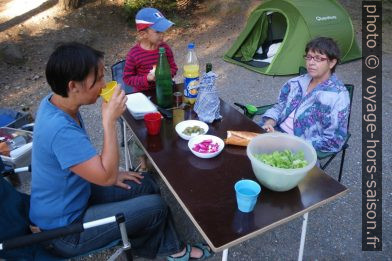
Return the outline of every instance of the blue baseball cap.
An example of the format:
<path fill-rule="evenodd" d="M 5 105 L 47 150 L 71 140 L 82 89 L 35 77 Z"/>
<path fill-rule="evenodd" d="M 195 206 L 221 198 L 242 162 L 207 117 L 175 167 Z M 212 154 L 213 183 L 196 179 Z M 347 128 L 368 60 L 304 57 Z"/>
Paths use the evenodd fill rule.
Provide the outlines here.
<path fill-rule="evenodd" d="M 147 28 L 151 28 L 158 32 L 164 32 L 171 27 L 174 23 L 164 17 L 160 11 L 154 8 L 144 8 L 140 10 L 137 12 L 135 19 L 137 31 L 143 30 Z"/>

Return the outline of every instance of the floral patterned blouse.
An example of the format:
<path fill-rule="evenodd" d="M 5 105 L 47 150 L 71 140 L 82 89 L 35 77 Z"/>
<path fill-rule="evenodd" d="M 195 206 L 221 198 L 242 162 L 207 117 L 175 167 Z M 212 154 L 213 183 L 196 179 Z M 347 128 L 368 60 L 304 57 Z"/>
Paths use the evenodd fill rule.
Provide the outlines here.
<path fill-rule="evenodd" d="M 347 136 L 347 129 L 350 106 L 349 94 L 343 83 L 333 74 L 325 81 L 317 85 L 310 93 L 306 94 L 306 91 L 311 80 L 311 75 L 305 74 L 294 78 L 288 81 L 282 88 L 279 95 L 277 104 L 263 114 L 263 122 L 268 118 L 272 118 L 277 122 L 278 127 L 295 109 L 294 120 L 294 135 L 303 138 L 312 143 L 314 148 L 318 151 L 327 152 L 338 152 L 344 144 Z"/>

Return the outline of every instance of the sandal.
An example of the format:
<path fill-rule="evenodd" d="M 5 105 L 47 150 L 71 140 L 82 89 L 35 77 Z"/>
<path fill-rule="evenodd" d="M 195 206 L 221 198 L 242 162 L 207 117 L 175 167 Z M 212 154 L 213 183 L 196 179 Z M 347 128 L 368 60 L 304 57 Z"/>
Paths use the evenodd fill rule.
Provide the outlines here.
<path fill-rule="evenodd" d="M 189 244 L 186 245 L 186 250 L 184 255 L 177 257 L 168 256 L 167 259 L 169 261 L 179 261 L 198 260 L 202 260 L 206 259 L 211 256 L 211 252 L 210 248 L 207 245 L 199 243 L 192 246 L 194 247 L 200 249 L 202 252 L 202 256 L 198 258 L 192 258 L 191 255 L 192 248 L 193 247 Z"/>
<path fill-rule="evenodd" d="M 148 172 L 148 168 L 147 167 L 143 168 L 142 169 L 141 167 L 136 170 L 139 172 Z"/>
<path fill-rule="evenodd" d="M 202 260 L 206 259 L 212 255 L 211 250 L 208 246 L 208 245 L 200 243 L 198 243 L 192 246 L 195 247 L 201 250 L 203 254 L 202 255 L 202 256 L 198 258 L 194 258 L 190 257 L 190 260 Z"/>

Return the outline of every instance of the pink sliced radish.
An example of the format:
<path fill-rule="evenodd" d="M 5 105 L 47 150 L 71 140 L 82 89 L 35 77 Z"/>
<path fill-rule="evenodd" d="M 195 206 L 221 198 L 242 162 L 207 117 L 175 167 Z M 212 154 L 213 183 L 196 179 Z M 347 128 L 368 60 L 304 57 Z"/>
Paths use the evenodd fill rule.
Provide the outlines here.
<path fill-rule="evenodd" d="M 192 149 L 197 152 L 202 153 L 213 153 L 218 151 L 219 149 L 219 144 L 217 143 L 213 143 L 212 139 L 207 139 L 209 140 L 203 140 L 202 142 L 195 144 L 193 148 Z"/>

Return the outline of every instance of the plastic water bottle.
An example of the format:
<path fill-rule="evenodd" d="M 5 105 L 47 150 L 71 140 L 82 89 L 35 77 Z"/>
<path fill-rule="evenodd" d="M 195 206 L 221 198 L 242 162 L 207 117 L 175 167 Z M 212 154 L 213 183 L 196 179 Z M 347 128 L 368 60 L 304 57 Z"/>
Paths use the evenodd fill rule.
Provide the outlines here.
<path fill-rule="evenodd" d="M 166 52 L 164 47 L 159 47 L 159 58 L 158 63 L 155 74 L 156 80 L 156 94 L 158 106 L 163 108 L 167 108 L 172 107 L 173 97 L 173 84 L 169 64 L 167 59 Z"/>
<path fill-rule="evenodd" d="M 199 64 L 196 53 L 194 43 L 190 43 L 189 45 L 188 43 L 188 53 L 187 53 L 185 62 L 183 67 L 184 73 L 184 101 L 185 103 L 194 104 L 197 96 L 197 89 L 195 88 L 199 83 Z"/>

